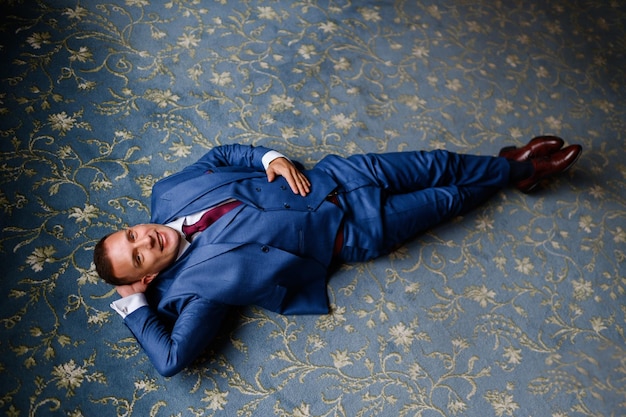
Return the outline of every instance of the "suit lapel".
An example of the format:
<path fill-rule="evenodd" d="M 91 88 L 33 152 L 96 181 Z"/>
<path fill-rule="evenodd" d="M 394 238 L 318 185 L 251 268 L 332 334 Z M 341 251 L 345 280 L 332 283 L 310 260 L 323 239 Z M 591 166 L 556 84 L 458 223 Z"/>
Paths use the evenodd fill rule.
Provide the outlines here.
<path fill-rule="evenodd" d="M 233 196 L 231 184 L 244 179 L 265 176 L 262 172 L 234 172 L 230 171 L 224 172 L 220 171 L 195 177 L 176 184 L 160 195 L 154 196 L 152 207 L 151 222 L 165 224 L 179 217 L 198 212 L 221 202 Z"/>
<path fill-rule="evenodd" d="M 203 262 L 206 262 L 220 255 L 235 249 L 243 244 L 239 243 L 229 243 L 207 244 L 205 240 L 200 238 L 207 234 L 203 232 L 199 236 L 192 244 L 181 258 L 176 261 L 172 266 L 160 273 L 148 288 L 146 295 L 150 303 L 157 306 L 166 296 L 170 288 L 175 282 L 180 282 L 176 285 L 185 287 L 185 280 L 177 281 L 177 278 L 184 276 L 185 271 Z"/>

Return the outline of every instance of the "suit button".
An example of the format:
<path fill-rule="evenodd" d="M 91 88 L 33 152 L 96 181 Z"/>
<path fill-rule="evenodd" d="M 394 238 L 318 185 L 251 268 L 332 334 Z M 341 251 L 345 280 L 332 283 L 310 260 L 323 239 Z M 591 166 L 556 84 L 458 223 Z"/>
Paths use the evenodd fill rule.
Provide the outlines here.
<path fill-rule="evenodd" d="M 290 207 L 291 206 L 287 203 L 284 203 L 284 208 L 289 209 Z"/>
<path fill-rule="evenodd" d="M 280 189 L 284 191 L 285 190 L 288 188 L 284 185 L 282 185 L 281 184 Z"/>
<path fill-rule="evenodd" d="M 314 207 L 310 205 L 307 206 L 308 211 L 313 211 L 314 209 Z"/>
<path fill-rule="evenodd" d="M 260 192 L 261 190 L 261 188 L 260 187 L 256 187 L 255 190 L 255 191 Z"/>
<path fill-rule="evenodd" d="M 270 249 L 269 248 L 268 246 L 264 245 L 261 248 L 262 252 L 267 253 L 268 253 Z"/>

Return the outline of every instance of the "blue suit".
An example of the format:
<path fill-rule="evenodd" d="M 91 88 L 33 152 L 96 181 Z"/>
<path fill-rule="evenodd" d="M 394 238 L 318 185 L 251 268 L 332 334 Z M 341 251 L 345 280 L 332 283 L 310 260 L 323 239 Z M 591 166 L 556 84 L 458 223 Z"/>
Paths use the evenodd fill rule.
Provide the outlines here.
<path fill-rule="evenodd" d="M 268 148 L 230 145 L 214 148 L 192 165 L 154 185 L 152 197 L 152 223 L 165 224 L 183 216 L 198 212 L 232 197 L 244 203 L 224 216 L 197 237 L 180 259 L 156 277 L 146 293 L 149 304 L 128 315 L 125 321 L 159 372 L 164 375 L 172 375 L 183 369 L 203 351 L 219 329 L 221 321 L 231 306 L 254 304 L 282 314 L 325 314 L 329 311 L 326 284 L 328 269 L 333 259 L 333 246 L 340 227 L 345 244 L 337 258 L 342 261 L 360 261 L 386 254 L 405 240 L 479 204 L 508 182 L 509 164 L 503 158 L 463 155 L 442 151 L 357 155 L 347 158 L 329 156 L 305 173 L 312 185 L 310 193 L 305 197 L 294 194 L 282 177 L 268 183 L 261 161 Z M 327 200 L 330 193 L 338 195 L 339 206 Z"/>

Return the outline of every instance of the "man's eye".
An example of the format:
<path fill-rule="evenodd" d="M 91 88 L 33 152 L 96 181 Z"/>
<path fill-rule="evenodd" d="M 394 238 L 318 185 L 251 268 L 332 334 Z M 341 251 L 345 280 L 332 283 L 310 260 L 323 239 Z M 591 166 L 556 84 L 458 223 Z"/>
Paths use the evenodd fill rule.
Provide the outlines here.
<path fill-rule="evenodd" d="M 141 256 L 139 255 L 136 256 L 136 261 L 137 265 L 140 265 L 141 263 Z"/>

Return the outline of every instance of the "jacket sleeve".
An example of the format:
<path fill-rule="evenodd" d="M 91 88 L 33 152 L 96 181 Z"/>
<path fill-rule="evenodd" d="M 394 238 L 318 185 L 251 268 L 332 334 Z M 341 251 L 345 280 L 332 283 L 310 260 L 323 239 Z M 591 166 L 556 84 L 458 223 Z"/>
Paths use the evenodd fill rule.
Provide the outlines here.
<path fill-rule="evenodd" d="M 235 144 L 215 147 L 209 151 L 195 163 L 185 168 L 182 172 L 191 171 L 198 171 L 203 173 L 212 168 L 223 167 L 245 167 L 260 171 L 265 171 L 262 161 L 262 157 L 268 152 L 272 150 L 269 148 Z"/>
<path fill-rule="evenodd" d="M 136 338 L 159 373 L 166 377 L 175 375 L 184 369 L 203 352 L 216 335 L 228 310 L 227 306 L 219 304 L 195 296 L 185 301 L 181 300 L 179 315 L 172 327 L 163 322 L 152 308 L 148 306 L 142 307 L 127 316 L 124 321 Z"/>

